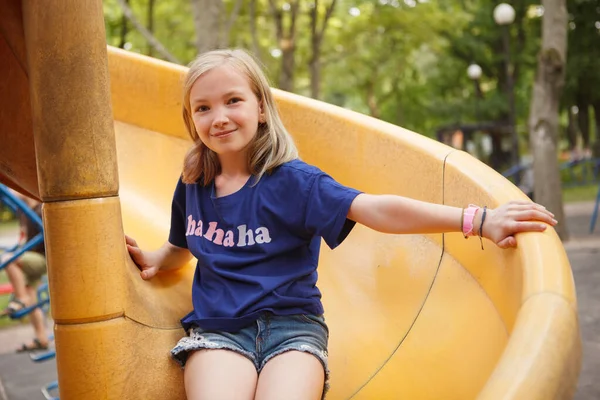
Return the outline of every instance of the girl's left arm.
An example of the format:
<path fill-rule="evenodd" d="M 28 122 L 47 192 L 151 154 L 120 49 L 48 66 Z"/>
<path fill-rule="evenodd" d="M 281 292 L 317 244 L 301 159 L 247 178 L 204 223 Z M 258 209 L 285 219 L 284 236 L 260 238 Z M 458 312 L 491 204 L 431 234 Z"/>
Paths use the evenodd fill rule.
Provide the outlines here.
<path fill-rule="evenodd" d="M 394 195 L 381 195 L 359 194 L 351 205 L 348 215 L 349 219 L 383 233 L 406 234 L 421 234 L 455 232 L 461 232 L 461 225 L 464 209 L 455 207 L 430 203 Z M 548 224 L 552 226 L 556 224 L 552 214 L 542 206 L 529 201 L 515 201 L 504 204 L 496 209 L 487 209 L 483 229 L 483 236 L 491 240 L 501 247 L 513 247 L 517 244 L 513 235 L 518 232 L 535 231 L 540 232 L 545 230 Z M 476 214 L 473 223 L 475 233 L 479 234 L 484 209 L 480 209 Z"/>

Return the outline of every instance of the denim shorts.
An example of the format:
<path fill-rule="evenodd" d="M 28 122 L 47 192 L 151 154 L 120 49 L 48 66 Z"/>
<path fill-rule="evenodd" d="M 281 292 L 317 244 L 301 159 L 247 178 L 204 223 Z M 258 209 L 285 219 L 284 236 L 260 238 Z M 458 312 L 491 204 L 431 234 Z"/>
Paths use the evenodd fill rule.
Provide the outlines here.
<path fill-rule="evenodd" d="M 323 316 L 303 315 L 278 316 L 271 313 L 264 313 L 252 324 L 234 333 L 219 331 L 204 330 L 198 327 L 190 328 L 189 335 L 181 339 L 171 351 L 171 355 L 183 368 L 190 353 L 197 350 L 208 349 L 224 349 L 233 351 L 249 359 L 254 365 L 259 374 L 268 361 L 274 357 L 288 351 L 299 351 L 309 353 L 316 357 L 322 364 L 325 374 L 325 383 L 323 393 L 323 400 L 329 387 L 329 376 L 327 347 L 329 332 Z"/>

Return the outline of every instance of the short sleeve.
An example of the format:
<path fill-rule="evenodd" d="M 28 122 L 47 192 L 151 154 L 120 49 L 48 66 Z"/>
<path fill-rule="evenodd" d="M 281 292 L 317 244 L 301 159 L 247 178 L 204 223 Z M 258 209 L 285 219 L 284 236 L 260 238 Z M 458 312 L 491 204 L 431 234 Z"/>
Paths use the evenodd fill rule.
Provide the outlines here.
<path fill-rule="evenodd" d="M 186 188 L 180 178 L 178 181 L 174 194 L 172 202 L 171 215 L 171 223 L 169 237 L 169 243 L 178 247 L 187 248 L 186 231 L 186 219 L 185 215 L 186 205 Z"/>
<path fill-rule="evenodd" d="M 306 206 L 305 221 L 306 228 L 309 232 L 322 237 L 330 248 L 333 249 L 343 242 L 354 226 L 355 222 L 347 219 L 348 212 L 353 201 L 360 191 L 341 185 L 328 175 L 324 173 L 321 173 L 316 176 L 310 191 Z"/>

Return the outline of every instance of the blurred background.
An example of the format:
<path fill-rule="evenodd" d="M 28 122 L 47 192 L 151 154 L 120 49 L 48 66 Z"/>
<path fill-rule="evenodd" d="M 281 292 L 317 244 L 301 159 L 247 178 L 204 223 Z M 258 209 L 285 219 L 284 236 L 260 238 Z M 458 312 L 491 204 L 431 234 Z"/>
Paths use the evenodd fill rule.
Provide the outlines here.
<path fill-rule="evenodd" d="M 565 201 L 594 199 L 597 188 L 599 164 L 600 94 L 600 69 L 596 64 L 600 59 L 600 0 L 573 0 L 567 1 L 515 0 L 507 4 L 490 0 L 104 0 L 107 41 L 110 45 L 185 65 L 201 52 L 215 48 L 242 47 L 254 53 L 265 66 L 274 87 L 317 99 L 379 118 L 467 151 L 513 181 L 532 197 L 534 190 L 533 155 L 531 151 L 533 96 L 536 73 L 543 50 L 558 39 L 549 37 L 544 47 L 542 32 L 544 14 L 566 14 L 547 26 L 559 36 L 566 36 L 566 61 L 562 59 L 562 71 L 554 101 L 543 93 L 538 97 L 541 107 L 557 108 L 558 122 L 550 151 L 556 158 L 537 156 L 538 165 L 546 164 L 535 174 L 538 180 L 560 179 L 561 185 L 550 189 L 552 196 L 564 197 Z M 549 171 L 550 179 L 541 175 L 540 170 Z M 563 204 L 551 204 L 555 209 Z"/>

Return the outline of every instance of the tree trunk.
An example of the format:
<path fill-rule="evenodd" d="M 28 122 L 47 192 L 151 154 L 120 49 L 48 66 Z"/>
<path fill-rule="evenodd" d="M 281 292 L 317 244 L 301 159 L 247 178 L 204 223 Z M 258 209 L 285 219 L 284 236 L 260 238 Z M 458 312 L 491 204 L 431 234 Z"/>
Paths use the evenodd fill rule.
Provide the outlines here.
<path fill-rule="evenodd" d="M 262 56 L 260 48 L 256 26 L 257 15 L 256 10 L 256 0 L 251 0 L 249 6 L 249 18 L 253 53 L 258 60 L 262 60 Z"/>
<path fill-rule="evenodd" d="M 121 23 L 120 42 L 118 47 L 123 49 L 125 45 L 126 41 L 126 37 L 128 32 L 128 25 L 127 21 L 128 21 L 126 16 L 124 12 L 123 14 Z M 124 0 L 127 5 L 129 4 L 129 0 Z"/>
<path fill-rule="evenodd" d="M 279 89 L 286 91 L 293 92 L 294 88 L 295 53 L 296 45 L 295 41 L 296 33 L 296 22 L 299 5 L 299 0 L 292 1 L 289 5 L 289 11 L 290 21 L 287 31 L 284 27 L 283 18 L 284 14 L 283 10 L 278 8 L 275 0 L 269 0 L 271 14 L 275 22 L 276 32 L 278 42 L 282 55 L 281 73 L 279 79 Z"/>
<path fill-rule="evenodd" d="M 282 53 L 282 67 L 281 74 L 279 82 L 279 88 L 284 91 L 293 92 L 294 88 L 294 80 L 295 58 L 295 44 L 289 39 L 284 39 L 280 41 Z"/>
<path fill-rule="evenodd" d="M 219 38 L 218 47 L 229 47 L 230 39 L 230 33 L 232 28 L 236 21 L 240 11 L 243 1 L 241 0 L 237 0 L 231 13 L 228 18 L 226 23 L 220 33 Z"/>
<path fill-rule="evenodd" d="M 147 29 L 153 36 L 154 34 L 153 28 L 154 26 L 154 10 L 155 0 L 148 0 L 147 15 Z M 149 42 L 147 48 L 147 55 L 152 57 L 153 55 L 153 49 Z"/>
<path fill-rule="evenodd" d="M 125 0 L 117 0 L 118 5 L 119 5 L 127 19 L 152 47 L 162 56 L 169 61 L 173 63 L 181 64 L 179 60 L 174 56 L 148 31 L 143 24 L 138 21 L 133 12 L 129 7 Z"/>
<path fill-rule="evenodd" d="M 558 125 L 559 103 L 565 76 L 567 37 L 567 19 L 566 0 L 543 0 L 544 13 L 542 25 L 542 47 L 538 57 L 538 65 L 534 85 L 529 123 L 530 141 L 534 162 L 534 190 L 535 200 L 553 212 L 558 222 L 556 229 L 562 240 L 566 240 L 568 236 L 563 207 L 561 184 L 557 153 L 557 148 L 559 133 Z"/>
<path fill-rule="evenodd" d="M 573 114 L 572 107 L 568 105 L 567 110 L 568 120 L 567 133 L 567 137 L 569 145 L 569 150 L 572 151 L 576 150 L 577 144 L 577 129 L 578 129 L 575 115 Z"/>
<path fill-rule="evenodd" d="M 595 140 L 596 142 L 600 142 L 600 100 L 593 102 L 595 128 Z"/>
<path fill-rule="evenodd" d="M 367 82 L 366 87 L 366 101 L 369 108 L 370 114 L 373 117 L 379 119 L 380 117 L 380 112 L 377 97 L 375 91 L 375 80 L 376 74 L 373 79 Z"/>
<path fill-rule="evenodd" d="M 315 99 L 320 99 L 320 82 L 321 78 L 320 57 L 321 56 L 317 55 L 312 57 L 309 64 L 310 69 L 311 89 L 311 97 Z M 313 48 L 313 52 L 320 52 L 320 46 L 316 44 Z"/>
<path fill-rule="evenodd" d="M 311 76 L 311 97 L 318 100 L 320 95 L 321 65 L 321 53 L 322 43 L 328 23 L 336 4 L 336 0 L 332 0 L 330 4 L 327 7 L 320 28 L 318 25 L 318 16 L 319 0 L 314 0 L 313 6 L 310 10 L 311 32 L 312 55 L 309 63 Z"/>
<path fill-rule="evenodd" d="M 590 118 L 589 111 L 589 103 L 585 100 L 579 100 L 578 103 L 578 120 L 579 130 L 581 134 L 582 140 L 582 144 L 584 149 L 589 146 L 590 130 L 590 126 L 589 122 Z"/>
<path fill-rule="evenodd" d="M 318 0 L 314 0 L 313 4 L 309 12 L 310 16 L 311 36 L 311 45 L 312 55 L 309 63 L 311 86 L 311 97 L 315 99 L 319 99 L 320 89 L 320 70 L 319 66 L 320 60 L 320 50 L 321 40 L 320 33 L 317 26 L 318 22 Z"/>
<path fill-rule="evenodd" d="M 592 144 L 592 156 L 595 158 L 600 158 L 600 101 L 598 101 L 593 103 L 594 114 L 595 118 L 595 140 Z"/>
<path fill-rule="evenodd" d="M 196 35 L 196 47 L 199 54 L 215 49 L 219 47 L 219 40 L 220 22 L 222 7 L 222 0 L 191 0 L 192 11 L 194 18 L 194 23 Z"/>

